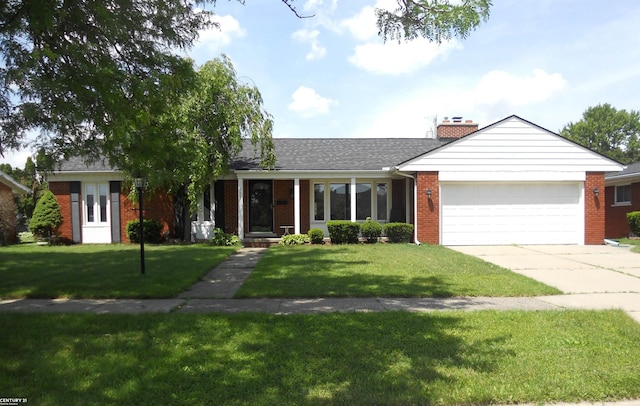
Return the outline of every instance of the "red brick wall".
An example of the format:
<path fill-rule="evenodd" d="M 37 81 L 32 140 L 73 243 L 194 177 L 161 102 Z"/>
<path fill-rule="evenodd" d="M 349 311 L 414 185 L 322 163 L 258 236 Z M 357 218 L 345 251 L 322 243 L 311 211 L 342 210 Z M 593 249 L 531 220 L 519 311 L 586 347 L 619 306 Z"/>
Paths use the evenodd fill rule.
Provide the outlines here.
<path fill-rule="evenodd" d="M 161 221 L 164 226 L 162 231 L 168 233 L 169 237 L 175 237 L 175 225 L 173 213 L 173 203 L 171 197 L 163 193 L 152 193 L 151 195 L 147 194 L 144 202 L 145 208 L 144 219 L 155 219 Z M 55 196 L 61 208 L 62 222 L 59 231 L 61 237 L 72 239 L 71 211 L 70 182 L 49 182 L 49 188 Z M 120 214 L 121 226 L 120 237 L 122 242 L 128 242 L 126 231 L 127 222 L 133 220 L 137 220 L 139 216 L 137 209 L 138 205 L 133 203 L 128 197 L 129 190 L 123 186 L 120 193 Z M 83 218 L 82 211 L 84 206 L 80 203 L 80 218 Z"/>
<path fill-rule="evenodd" d="M 436 244 L 440 244 L 439 237 L 439 172 L 419 172 L 417 175 L 417 203 L 418 219 L 417 223 L 418 233 L 417 237 L 421 243 Z M 426 189 L 431 189 L 432 194 L 430 200 L 426 193 Z"/>
<path fill-rule="evenodd" d="M 640 211 L 640 182 L 631 184 L 631 205 L 625 206 L 614 206 L 615 202 L 615 186 L 606 187 L 605 192 L 605 198 L 604 202 L 605 206 L 605 237 L 610 238 L 623 238 L 629 236 L 630 230 L 626 216 L 627 212 Z"/>
<path fill-rule="evenodd" d="M 150 192 L 144 194 L 144 219 L 148 220 L 151 219 L 160 221 L 163 225 L 163 233 L 167 234 L 169 238 L 175 238 L 175 228 L 173 198 L 166 193 L 162 192 Z M 126 231 L 128 221 L 139 220 L 138 204 L 131 201 L 128 197 L 130 191 L 123 183 L 120 193 L 121 242 L 129 242 Z"/>
<path fill-rule="evenodd" d="M 605 236 L 605 199 L 604 172 L 587 172 L 584 189 L 585 201 L 585 239 L 584 243 L 587 245 L 601 245 Z M 600 190 L 599 196 L 595 196 L 593 191 L 596 187 Z"/>
<path fill-rule="evenodd" d="M 294 182 L 293 180 L 276 180 L 273 182 L 274 226 L 274 231 L 279 237 L 284 233 L 280 226 L 285 225 L 294 226 L 294 201 L 292 196 L 293 192 Z M 290 233 L 294 233 L 294 229 L 290 229 Z"/>
<path fill-rule="evenodd" d="M 5 213 L 8 215 L 13 216 L 13 218 L 9 220 L 8 228 L 4 230 L 6 233 L 5 237 L 9 243 L 14 243 L 18 241 L 17 235 L 17 231 L 15 225 L 15 216 L 16 208 L 12 189 L 8 186 L 0 182 L 0 205 L 4 206 L 1 208 L 5 210 L 0 210 L 0 215 Z"/>
<path fill-rule="evenodd" d="M 60 206 L 62 218 L 62 222 L 58 230 L 60 237 L 67 239 L 72 240 L 71 208 L 70 186 L 70 182 L 49 182 L 49 189 L 54 195 L 57 201 Z M 81 212 L 82 214 L 82 208 L 80 208 Z"/>
<path fill-rule="evenodd" d="M 311 214 L 310 209 L 310 180 L 300 180 L 300 211 L 301 233 L 305 234 L 309 232 L 310 226 L 310 218 Z"/>
<path fill-rule="evenodd" d="M 224 214 L 225 216 L 223 229 L 227 233 L 238 235 L 238 230 L 237 226 L 238 220 L 238 212 L 237 208 L 238 204 L 237 193 L 237 180 L 224 180 Z"/>

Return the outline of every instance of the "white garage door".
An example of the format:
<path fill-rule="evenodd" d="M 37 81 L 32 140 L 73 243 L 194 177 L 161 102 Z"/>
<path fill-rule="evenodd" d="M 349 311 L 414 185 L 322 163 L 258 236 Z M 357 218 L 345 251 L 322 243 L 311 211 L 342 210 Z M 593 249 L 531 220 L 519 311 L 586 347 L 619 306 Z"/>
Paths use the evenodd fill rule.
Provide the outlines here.
<path fill-rule="evenodd" d="M 441 228 L 443 245 L 497 245 L 520 244 L 584 244 L 584 213 L 581 202 L 582 188 L 581 183 L 557 183 L 441 183 Z"/>

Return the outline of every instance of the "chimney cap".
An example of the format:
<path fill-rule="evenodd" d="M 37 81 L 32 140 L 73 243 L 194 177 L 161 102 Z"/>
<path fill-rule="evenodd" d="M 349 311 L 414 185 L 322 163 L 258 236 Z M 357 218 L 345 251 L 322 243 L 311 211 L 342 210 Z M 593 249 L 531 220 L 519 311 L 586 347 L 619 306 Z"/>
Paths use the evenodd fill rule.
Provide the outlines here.
<path fill-rule="evenodd" d="M 457 122 L 461 122 L 462 120 L 462 116 L 456 116 L 451 118 L 454 120 L 452 121 Z"/>

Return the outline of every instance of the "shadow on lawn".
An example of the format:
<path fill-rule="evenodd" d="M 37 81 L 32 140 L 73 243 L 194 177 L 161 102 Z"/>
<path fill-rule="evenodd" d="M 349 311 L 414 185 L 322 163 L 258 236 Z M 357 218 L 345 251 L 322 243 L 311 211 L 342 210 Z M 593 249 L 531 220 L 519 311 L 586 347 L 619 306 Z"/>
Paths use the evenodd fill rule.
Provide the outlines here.
<path fill-rule="evenodd" d="M 393 273 L 379 274 L 368 272 L 367 267 L 375 264 L 365 256 L 354 256 L 352 250 L 348 247 L 332 246 L 330 250 L 321 248 L 294 250 L 271 250 L 261 260 L 250 276 L 236 294 L 235 298 L 258 298 L 265 297 L 288 298 L 347 297 L 374 297 L 379 296 L 410 297 L 437 297 L 441 298 L 455 296 L 451 286 L 442 278 L 432 275 L 416 276 L 416 274 L 405 274 L 396 269 Z M 346 268 L 355 270 L 349 273 L 340 273 Z"/>
<path fill-rule="evenodd" d="M 23 330 L 35 333 L 24 337 L 5 337 L 1 351 L 3 362 L 0 377 L 6 390 L 28 396 L 30 402 L 41 404 L 248 404 L 256 405 L 347 404 L 419 404 L 440 403 L 442 397 L 450 397 L 446 390 L 456 383 L 456 373 L 463 370 L 478 373 L 490 372 L 500 358 L 515 356 L 501 345 L 505 337 L 480 338 L 472 331 L 473 340 L 465 340 L 458 332 L 469 329 L 462 318 L 451 315 L 388 313 L 367 314 L 358 313 L 306 316 L 270 316 L 253 314 L 196 316 L 179 314 L 140 316 L 0 315 L 0 326 L 8 327 L 11 320 Z M 463 394 L 456 402 L 479 401 L 483 399 L 466 399 Z"/>
<path fill-rule="evenodd" d="M 3 260 L 0 264 L 0 298 L 54 298 L 58 297 L 79 298 L 167 298 L 174 297 L 180 292 L 190 286 L 229 255 L 232 251 L 205 246 L 148 246 L 145 257 L 146 275 L 140 276 L 140 254 L 138 246 L 124 245 L 106 245 L 102 246 L 38 247 L 32 250 L 3 251 Z"/>

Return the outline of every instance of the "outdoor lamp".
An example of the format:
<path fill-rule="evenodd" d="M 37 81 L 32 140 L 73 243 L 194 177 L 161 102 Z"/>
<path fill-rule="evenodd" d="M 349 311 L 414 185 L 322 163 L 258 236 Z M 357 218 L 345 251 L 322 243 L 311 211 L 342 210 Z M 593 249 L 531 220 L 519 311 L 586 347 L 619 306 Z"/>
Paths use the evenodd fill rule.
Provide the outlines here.
<path fill-rule="evenodd" d="M 429 200 L 430 198 L 431 200 L 432 193 L 431 189 L 427 188 L 429 189 L 426 189 L 426 194 Z"/>
<path fill-rule="evenodd" d="M 593 193 L 595 197 L 598 197 L 599 195 L 599 189 L 598 187 L 594 187 L 593 189 Z"/>

